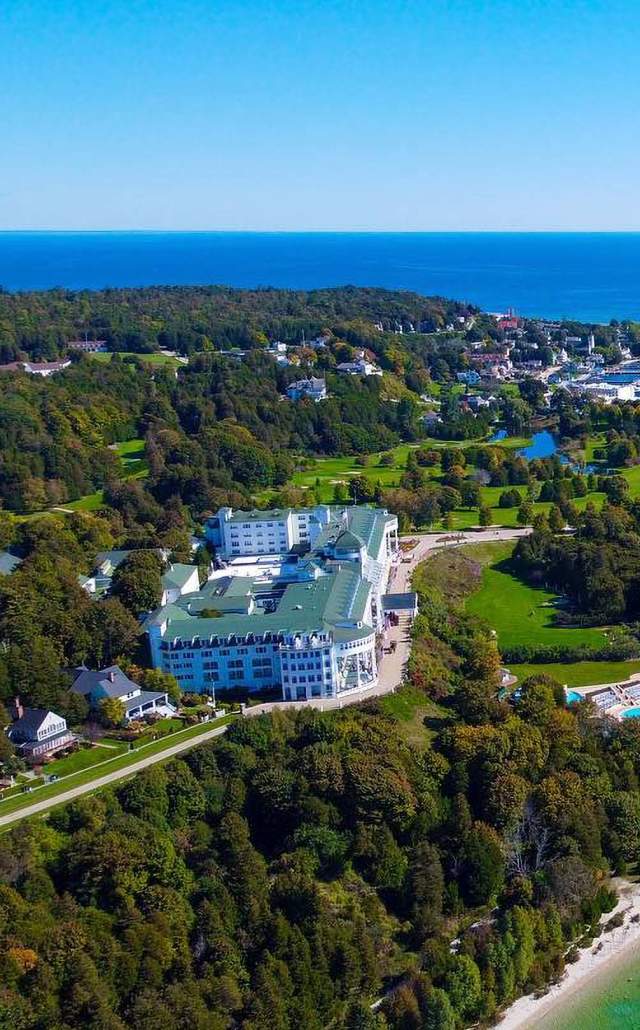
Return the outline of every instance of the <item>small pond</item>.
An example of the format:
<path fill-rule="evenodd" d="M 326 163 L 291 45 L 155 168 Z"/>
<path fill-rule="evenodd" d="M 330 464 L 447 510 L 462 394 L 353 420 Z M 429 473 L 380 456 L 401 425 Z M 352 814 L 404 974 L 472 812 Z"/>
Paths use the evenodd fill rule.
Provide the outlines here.
<path fill-rule="evenodd" d="M 518 450 L 517 454 L 528 460 L 545 459 L 557 454 L 562 465 L 570 465 L 574 470 L 587 473 L 598 471 L 598 466 L 593 464 L 583 466 L 570 460 L 568 456 L 559 451 L 557 440 L 549 430 L 543 430 L 532 434 L 531 443 L 525 447 Z M 488 443 L 498 443 L 509 438 L 506 429 L 500 429 L 489 439 Z"/>
<path fill-rule="evenodd" d="M 519 450 L 517 454 L 529 460 L 542 459 L 552 457 L 558 449 L 556 441 L 552 433 L 547 430 L 544 430 L 533 434 L 531 443 L 526 447 Z M 560 460 L 569 461 L 562 455 L 560 455 Z"/>

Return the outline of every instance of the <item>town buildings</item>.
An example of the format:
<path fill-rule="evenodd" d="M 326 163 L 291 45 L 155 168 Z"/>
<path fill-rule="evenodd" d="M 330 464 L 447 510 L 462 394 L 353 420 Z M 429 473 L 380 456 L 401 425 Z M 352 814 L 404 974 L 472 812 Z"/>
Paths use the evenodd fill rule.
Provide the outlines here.
<path fill-rule="evenodd" d="M 46 362 L 18 361 L 9 363 L 4 365 L 0 365 L 0 372 L 17 372 L 22 371 L 31 374 L 47 377 L 61 371 L 70 366 L 70 359 L 58 360 L 60 361 Z"/>
<path fill-rule="evenodd" d="M 385 600 L 385 592 L 398 547 L 398 519 L 385 510 L 361 507 L 344 508 L 321 505 L 311 509 L 238 512 L 223 508 L 207 522 L 207 538 L 227 562 L 197 593 L 184 595 L 173 604 L 161 607 L 145 621 L 153 665 L 174 674 L 183 690 L 211 693 L 236 687 L 251 691 L 277 687 L 286 701 L 338 696 L 377 684 L 380 636 L 385 626 L 385 615 L 397 602 Z"/>

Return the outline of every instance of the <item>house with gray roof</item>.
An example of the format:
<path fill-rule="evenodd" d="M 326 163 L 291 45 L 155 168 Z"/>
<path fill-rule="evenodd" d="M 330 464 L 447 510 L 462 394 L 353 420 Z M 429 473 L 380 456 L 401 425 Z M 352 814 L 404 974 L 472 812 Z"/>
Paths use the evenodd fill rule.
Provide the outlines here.
<path fill-rule="evenodd" d="M 37 708 L 23 708 L 19 698 L 15 698 L 13 714 L 14 720 L 7 730 L 7 737 L 15 745 L 18 752 L 24 759 L 33 764 L 43 761 L 60 751 L 65 750 L 73 745 L 77 739 L 68 729 L 65 718 L 50 710 Z"/>
<path fill-rule="evenodd" d="M 90 670 L 85 667 L 80 667 L 75 670 L 71 690 L 75 693 L 84 696 L 93 712 L 99 710 L 100 702 L 106 698 L 116 698 L 124 703 L 125 713 L 124 722 L 141 719 L 150 714 L 157 714 L 163 716 L 174 715 L 176 710 L 169 700 L 166 692 L 145 691 L 125 674 L 118 666 L 114 665 L 100 670 Z"/>

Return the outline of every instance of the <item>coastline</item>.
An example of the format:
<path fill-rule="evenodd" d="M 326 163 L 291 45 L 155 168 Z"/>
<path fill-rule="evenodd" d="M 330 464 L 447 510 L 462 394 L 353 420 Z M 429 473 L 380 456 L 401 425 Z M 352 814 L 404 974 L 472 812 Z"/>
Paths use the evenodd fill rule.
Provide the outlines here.
<path fill-rule="evenodd" d="M 614 915 L 621 913 L 624 917 L 623 925 L 603 934 L 588 947 L 580 950 L 580 959 L 568 965 L 560 981 L 552 986 L 546 994 L 537 998 L 533 995 L 521 997 L 508 1008 L 498 1023 L 501 1030 L 528 1030 L 535 1027 L 555 1026 L 555 1021 L 559 1021 L 568 1016 L 577 999 L 579 992 L 582 997 L 586 991 L 604 987 L 608 980 L 636 958 L 640 958 L 640 884 L 617 880 L 615 884 L 619 894 L 619 901 L 613 910 L 604 916 L 601 925 L 605 925 Z M 635 916 L 639 917 L 636 922 L 631 922 Z"/>

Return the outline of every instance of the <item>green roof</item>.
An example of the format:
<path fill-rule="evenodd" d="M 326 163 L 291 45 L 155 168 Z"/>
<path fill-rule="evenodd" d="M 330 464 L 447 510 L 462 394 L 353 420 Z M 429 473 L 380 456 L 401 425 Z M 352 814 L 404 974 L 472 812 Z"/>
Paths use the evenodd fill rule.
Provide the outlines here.
<path fill-rule="evenodd" d="M 168 622 L 164 640 L 169 641 L 180 639 L 237 636 L 289 633 L 309 633 L 313 631 L 340 631 L 340 639 L 356 639 L 371 632 L 371 627 L 358 627 L 355 623 L 363 621 L 371 586 L 355 570 L 345 569 L 325 575 L 314 581 L 290 584 L 285 589 L 274 611 L 258 610 L 249 615 L 229 614 L 214 618 L 200 618 L 175 605 L 169 605 L 155 613 L 147 621 L 147 625 Z M 209 594 L 209 604 L 201 607 L 218 607 L 218 601 Z"/>
<path fill-rule="evenodd" d="M 173 587 L 182 588 L 186 585 L 193 574 L 196 566 L 187 564 L 173 563 L 162 576 L 162 582 L 165 589 Z"/>

